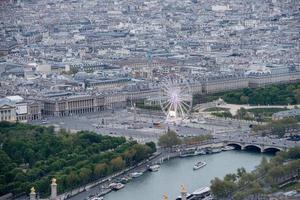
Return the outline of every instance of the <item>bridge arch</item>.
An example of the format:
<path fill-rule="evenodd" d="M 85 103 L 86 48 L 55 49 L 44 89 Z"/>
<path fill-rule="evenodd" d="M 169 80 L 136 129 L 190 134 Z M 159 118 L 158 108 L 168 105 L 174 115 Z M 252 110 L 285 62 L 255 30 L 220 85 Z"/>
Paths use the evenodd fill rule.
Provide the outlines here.
<path fill-rule="evenodd" d="M 266 153 L 275 153 L 273 154 L 278 153 L 276 152 L 283 150 L 281 148 L 275 147 L 267 147 L 265 148 L 264 148 L 263 152 Z"/>
<path fill-rule="evenodd" d="M 238 150 L 242 150 L 242 148 L 243 148 L 241 144 L 237 143 L 228 143 L 227 146 L 231 146 Z"/>
<path fill-rule="evenodd" d="M 243 150 L 247 150 L 261 152 L 263 151 L 262 147 L 261 147 L 257 145 L 251 144 L 247 144 L 249 145 L 245 145 L 243 149 Z"/>

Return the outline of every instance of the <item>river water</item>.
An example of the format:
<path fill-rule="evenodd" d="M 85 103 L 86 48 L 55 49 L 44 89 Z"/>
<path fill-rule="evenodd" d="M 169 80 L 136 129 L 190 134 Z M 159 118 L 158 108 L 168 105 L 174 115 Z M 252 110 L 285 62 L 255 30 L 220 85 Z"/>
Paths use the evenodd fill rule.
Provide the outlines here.
<path fill-rule="evenodd" d="M 206 155 L 202 156 L 185 158 L 179 158 L 167 161 L 162 165 L 158 172 L 147 172 L 142 176 L 135 179 L 129 183 L 121 190 L 109 194 L 105 196 L 105 200 L 158 200 L 163 199 L 163 194 L 167 193 L 170 200 L 173 200 L 180 195 L 180 185 L 184 184 L 190 193 L 200 187 L 209 186 L 211 180 L 215 177 L 223 178 L 225 174 L 235 172 L 237 168 L 243 167 L 248 171 L 253 170 L 260 162 L 263 156 L 270 157 L 270 155 L 243 151 L 228 151 L 222 153 Z M 194 164 L 200 160 L 205 161 L 208 165 L 198 170 L 194 171 L 193 168 Z"/>

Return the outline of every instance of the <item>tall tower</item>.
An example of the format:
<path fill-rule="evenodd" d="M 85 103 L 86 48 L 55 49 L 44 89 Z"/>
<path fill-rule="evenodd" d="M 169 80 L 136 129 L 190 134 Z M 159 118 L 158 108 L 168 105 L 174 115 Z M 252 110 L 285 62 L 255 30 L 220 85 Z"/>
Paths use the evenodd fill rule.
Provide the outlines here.
<path fill-rule="evenodd" d="M 36 200 L 36 194 L 35 189 L 33 186 L 31 189 L 30 196 L 30 200 Z"/>
<path fill-rule="evenodd" d="M 185 185 L 181 185 L 181 200 L 187 200 L 187 191 L 185 187 L 183 186 Z"/>
<path fill-rule="evenodd" d="M 51 188 L 51 193 L 50 200 L 56 200 L 57 198 L 57 186 L 56 179 L 54 178 L 52 179 Z"/>

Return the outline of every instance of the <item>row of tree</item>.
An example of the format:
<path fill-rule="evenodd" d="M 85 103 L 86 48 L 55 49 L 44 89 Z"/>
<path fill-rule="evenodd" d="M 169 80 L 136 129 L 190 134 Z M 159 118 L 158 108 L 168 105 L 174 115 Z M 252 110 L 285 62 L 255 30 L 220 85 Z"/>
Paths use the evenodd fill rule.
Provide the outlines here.
<path fill-rule="evenodd" d="M 200 95 L 195 95 L 193 99 L 194 104 L 200 103 L 204 101 L 205 102 L 221 98 L 228 103 L 239 104 L 263 105 L 286 105 L 290 104 L 292 105 L 296 104 L 300 104 L 300 83 L 293 83 L 295 84 L 278 85 L 274 85 L 263 88 L 246 88 L 241 90 L 225 92 L 221 93 L 204 96 Z"/>
<path fill-rule="evenodd" d="M 273 121 L 270 122 L 265 125 L 257 125 L 253 126 L 253 130 L 258 133 L 262 134 L 262 136 L 264 136 L 270 134 L 275 135 L 280 138 L 284 137 L 286 133 L 298 131 L 300 129 L 300 125 L 298 124 L 298 120 L 295 118 L 287 118 L 285 119 L 284 119 Z"/>
<path fill-rule="evenodd" d="M 169 130 L 167 133 L 159 137 L 158 144 L 159 146 L 165 148 L 169 148 L 178 145 L 185 144 L 187 145 L 198 144 L 205 141 L 209 140 L 213 138 L 212 135 L 206 134 L 208 135 L 201 135 L 199 136 L 182 138 L 178 137 L 177 133 L 173 131 Z"/>
<path fill-rule="evenodd" d="M 0 122 L 0 195 L 8 193 L 18 194 L 29 191 L 30 187 L 35 186 L 42 196 L 50 194 L 50 181 L 54 176 L 58 181 L 58 191 L 61 192 L 71 189 L 106 176 L 130 166 L 134 165 L 150 156 L 156 149 L 155 144 L 152 142 L 145 145 L 139 144 L 134 141 L 128 141 L 123 137 L 116 137 L 104 136 L 91 132 L 83 131 L 76 134 L 71 134 L 67 132 L 63 132 L 55 133 L 53 127 L 43 127 L 16 123 Z"/>
<path fill-rule="evenodd" d="M 269 160 L 263 158 L 261 163 L 256 168 L 253 172 L 248 172 L 243 168 L 238 169 L 236 173 L 226 175 L 223 180 L 216 178 L 211 181 L 211 189 L 214 196 L 218 199 L 228 199 L 241 200 L 252 195 L 262 194 L 266 194 L 273 191 L 279 186 L 277 185 L 289 180 L 288 179 L 297 176 L 299 180 L 300 162 L 300 147 L 296 147 L 283 152 L 279 152 L 276 156 Z"/>

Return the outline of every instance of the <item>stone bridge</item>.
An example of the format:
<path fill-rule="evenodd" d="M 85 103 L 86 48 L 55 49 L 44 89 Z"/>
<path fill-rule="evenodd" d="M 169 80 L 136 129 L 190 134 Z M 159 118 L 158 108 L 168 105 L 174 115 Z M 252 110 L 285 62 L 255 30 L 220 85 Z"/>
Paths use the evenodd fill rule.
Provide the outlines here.
<path fill-rule="evenodd" d="M 260 142 L 245 142 L 239 141 L 241 142 L 233 141 L 223 141 L 224 145 L 231 146 L 235 147 L 236 149 L 247 150 L 253 150 L 263 152 L 261 153 L 268 152 L 275 152 L 285 150 L 291 147 L 291 146 L 283 144 L 272 144 Z"/>

